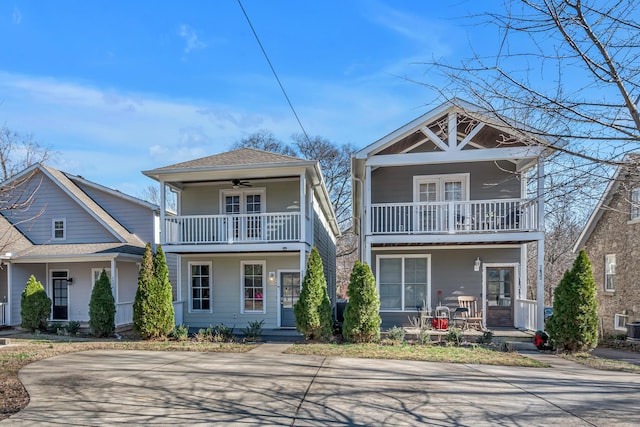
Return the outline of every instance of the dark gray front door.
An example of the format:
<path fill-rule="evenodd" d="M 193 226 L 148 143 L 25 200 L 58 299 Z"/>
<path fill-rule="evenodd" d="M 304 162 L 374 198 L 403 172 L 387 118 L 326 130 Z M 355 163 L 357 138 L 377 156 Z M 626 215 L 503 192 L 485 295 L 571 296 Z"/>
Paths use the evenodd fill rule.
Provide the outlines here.
<path fill-rule="evenodd" d="M 52 272 L 52 300 L 53 305 L 52 310 L 52 316 L 53 320 L 68 320 L 68 278 L 66 272 Z"/>
<path fill-rule="evenodd" d="M 296 327 L 293 309 L 294 304 L 298 301 L 300 293 L 300 272 L 281 272 L 280 277 L 280 291 L 281 313 L 281 327 Z"/>

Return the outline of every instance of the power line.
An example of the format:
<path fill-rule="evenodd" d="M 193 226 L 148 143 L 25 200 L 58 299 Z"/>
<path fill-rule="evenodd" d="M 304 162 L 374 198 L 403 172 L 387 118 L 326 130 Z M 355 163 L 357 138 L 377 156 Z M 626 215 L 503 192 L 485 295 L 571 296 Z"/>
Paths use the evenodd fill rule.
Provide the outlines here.
<path fill-rule="evenodd" d="M 282 92 L 288 104 L 300 127 L 308 143 L 310 143 L 310 139 L 295 109 L 286 92 L 284 87 L 279 78 L 259 38 L 257 33 L 254 28 L 240 0 L 238 0 L 239 7 L 240 7 L 248 23 L 261 50 Z"/>

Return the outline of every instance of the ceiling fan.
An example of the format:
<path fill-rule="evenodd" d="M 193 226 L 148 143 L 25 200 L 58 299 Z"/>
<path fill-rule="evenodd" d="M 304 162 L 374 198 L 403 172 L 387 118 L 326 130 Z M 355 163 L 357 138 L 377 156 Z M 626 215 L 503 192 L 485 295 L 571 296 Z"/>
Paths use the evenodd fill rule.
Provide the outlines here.
<path fill-rule="evenodd" d="M 234 189 L 236 189 L 240 187 L 251 187 L 251 185 L 249 181 L 242 180 L 238 179 L 234 179 L 231 181 Z"/>

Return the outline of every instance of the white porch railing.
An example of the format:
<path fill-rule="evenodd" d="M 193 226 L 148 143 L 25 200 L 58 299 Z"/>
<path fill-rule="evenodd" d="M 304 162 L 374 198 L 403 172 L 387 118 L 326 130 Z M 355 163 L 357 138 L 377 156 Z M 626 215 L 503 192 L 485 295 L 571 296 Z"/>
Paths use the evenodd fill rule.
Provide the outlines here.
<path fill-rule="evenodd" d="M 121 303 L 116 303 L 115 327 L 126 325 L 133 324 L 133 306 L 134 302 L 132 300 L 131 302 Z"/>
<path fill-rule="evenodd" d="M 0 302 L 0 326 L 4 326 L 7 325 L 8 319 L 7 320 L 8 314 L 7 316 L 8 307 L 8 303 L 4 302 Z"/>
<path fill-rule="evenodd" d="M 183 301 L 175 301 L 173 302 L 174 314 L 174 324 L 177 325 L 181 325 L 183 322 Z"/>
<path fill-rule="evenodd" d="M 263 213 L 259 214 L 213 215 L 174 216 L 166 219 L 166 244 L 210 244 L 260 242 L 278 242 L 299 241 L 301 235 L 300 228 L 300 213 Z"/>
<path fill-rule="evenodd" d="M 535 330 L 537 327 L 537 302 L 533 300 L 516 299 L 515 304 L 515 313 L 516 317 L 515 322 L 515 326 L 518 328 L 530 330 Z"/>
<path fill-rule="evenodd" d="M 396 203 L 379 203 L 371 205 L 371 233 L 376 234 L 407 234 L 430 233 L 465 233 L 519 231 L 537 231 L 538 224 L 537 217 L 538 203 L 536 199 L 496 199 L 490 200 L 439 202 Z"/>

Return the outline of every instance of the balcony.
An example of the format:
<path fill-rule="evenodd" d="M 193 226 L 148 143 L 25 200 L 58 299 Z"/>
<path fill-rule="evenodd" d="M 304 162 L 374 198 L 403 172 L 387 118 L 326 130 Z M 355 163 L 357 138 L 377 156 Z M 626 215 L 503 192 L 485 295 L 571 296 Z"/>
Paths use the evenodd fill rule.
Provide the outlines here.
<path fill-rule="evenodd" d="M 489 200 L 442 202 L 390 203 L 379 203 L 371 205 L 371 234 L 377 235 L 392 234 L 454 234 L 473 233 L 538 231 L 538 204 L 537 199 L 495 199 Z"/>
<path fill-rule="evenodd" d="M 165 219 L 166 236 L 165 243 L 178 245 L 201 244 L 267 243 L 288 242 L 301 240 L 300 219 L 300 212 L 296 213 L 273 213 L 222 215 L 206 215 L 174 216 Z"/>

